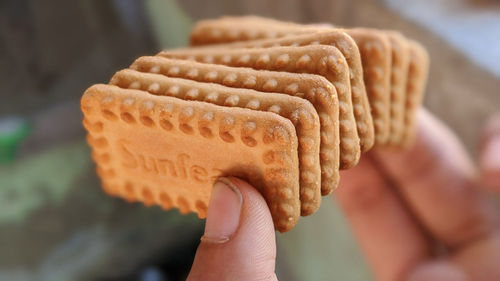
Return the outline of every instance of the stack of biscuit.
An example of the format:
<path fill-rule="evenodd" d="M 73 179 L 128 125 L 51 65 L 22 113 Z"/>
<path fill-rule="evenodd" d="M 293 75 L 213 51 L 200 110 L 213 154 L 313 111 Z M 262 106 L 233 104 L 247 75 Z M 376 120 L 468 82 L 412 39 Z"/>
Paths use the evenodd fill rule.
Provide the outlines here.
<path fill-rule="evenodd" d="M 277 230 L 286 232 L 295 226 L 300 216 L 312 215 L 319 208 L 322 196 L 330 194 L 339 184 L 339 170 L 351 168 L 357 164 L 362 153 L 376 146 L 407 148 L 414 136 L 416 112 L 422 101 L 429 64 L 428 54 L 420 44 L 406 38 L 398 32 L 363 28 L 346 29 L 323 25 L 304 25 L 251 16 L 199 21 L 191 33 L 191 47 L 163 51 L 155 56 L 139 57 L 129 68 L 117 72 L 107 85 L 93 85 L 83 94 L 81 105 L 93 157 L 104 189 L 108 194 L 169 209 L 175 207 L 182 213 L 196 212 L 200 218 L 205 218 L 212 185 L 219 176 L 236 176 L 247 180 L 260 191 L 267 201 Z"/>

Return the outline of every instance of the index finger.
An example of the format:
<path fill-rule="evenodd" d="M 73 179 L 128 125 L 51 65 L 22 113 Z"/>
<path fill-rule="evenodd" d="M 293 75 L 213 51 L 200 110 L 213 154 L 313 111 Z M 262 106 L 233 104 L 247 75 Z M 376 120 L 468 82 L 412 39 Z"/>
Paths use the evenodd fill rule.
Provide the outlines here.
<path fill-rule="evenodd" d="M 389 178 L 396 183 L 396 187 L 415 215 L 434 237 L 450 247 L 458 246 L 488 234 L 498 223 L 499 217 L 490 203 L 475 185 L 477 178 L 477 173 L 470 159 L 462 146 L 454 135 L 441 123 L 427 111 L 421 110 L 418 117 L 418 132 L 416 142 L 412 148 L 405 152 L 384 150 L 376 151 L 374 156 L 379 165 Z"/>

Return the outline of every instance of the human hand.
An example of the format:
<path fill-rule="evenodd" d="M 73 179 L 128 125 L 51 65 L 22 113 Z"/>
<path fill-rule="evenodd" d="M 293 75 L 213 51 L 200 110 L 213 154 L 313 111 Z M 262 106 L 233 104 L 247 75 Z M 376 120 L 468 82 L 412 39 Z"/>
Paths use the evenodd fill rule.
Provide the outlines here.
<path fill-rule="evenodd" d="M 235 178 L 221 178 L 215 183 L 209 204 L 204 234 L 196 254 L 194 262 L 187 280 L 271 280 L 277 280 L 275 273 L 276 245 L 274 227 L 270 212 L 264 199 L 258 191 L 242 180 Z"/>
<path fill-rule="evenodd" d="M 413 149 L 407 152 L 380 151 L 366 155 L 356 168 L 343 172 L 341 186 L 335 193 L 378 280 L 451 280 L 499 280 L 500 270 L 496 265 L 500 259 L 500 234 L 497 227 L 500 215 L 480 192 L 475 170 L 463 149 L 453 135 L 426 112 L 422 112 L 419 119 L 419 136 Z M 272 219 L 264 199 L 253 187 L 238 179 L 232 178 L 216 184 L 209 206 L 205 232 L 195 258 L 188 280 L 276 280 L 275 270 L 276 245 Z M 493 122 L 487 134 L 488 138 L 483 140 L 481 164 L 484 183 L 500 191 L 499 163 L 491 156 L 499 153 L 500 123 Z"/>
<path fill-rule="evenodd" d="M 491 121 L 481 142 L 479 162 L 481 171 L 477 171 L 461 145 L 452 133 L 427 112 L 422 110 L 419 115 L 419 131 L 415 145 L 408 151 L 399 151 L 377 150 L 363 156 L 361 161 L 355 168 L 342 172 L 341 187 L 336 190 L 334 196 L 339 202 L 370 265 L 377 280 L 389 281 L 396 280 L 420 281 L 425 280 L 461 281 L 466 280 L 500 280 L 500 214 L 487 199 L 480 188 L 487 187 L 491 190 L 500 191 L 500 117 Z"/>

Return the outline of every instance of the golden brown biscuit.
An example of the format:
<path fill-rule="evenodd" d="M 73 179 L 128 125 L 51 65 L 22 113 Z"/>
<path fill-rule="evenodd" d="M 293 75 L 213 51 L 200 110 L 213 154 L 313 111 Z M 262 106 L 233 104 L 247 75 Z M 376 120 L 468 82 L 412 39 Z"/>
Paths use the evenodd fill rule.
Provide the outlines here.
<path fill-rule="evenodd" d="M 384 32 L 374 29 L 360 28 L 344 29 L 348 35 L 352 37 L 358 46 L 361 57 L 363 69 L 363 78 L 371 108 L 371 115 L 375 131 L 376 143 L 380 145 L 388 142 L 390 127 L 390 108 L 391 46 L 389 40 Z M 332 26 L 305 25 L 252 16 L 245 16 L 241 17 L 224 17 L 218 20 L 211 20 L 203 21 L 195 26 L 191 34 L 191 39 L 196 46 L 204 42 L 221 43 L 233 42 L 237 40 L 242 41 L 255 39 L 291 36 L 299 34 L 307 34 L 320 31 L 325 32 L 337 29 Z M 364 152 L 372 146 L 363 145 L 363 137 L 358 130 Z M 219 36 L 212 38 L 214 34 Z"/>
<path fill-rule="evenodd" d="M 290 22 L 280 21 L 275 19 L 256 16 L 225 16 L 215 19 L 208 19 L 197 21 L 190 33 L 190 45 L 196 46 L 244 41 L 264 39 L 278 38 L 300 34 L 306 34 L 311 32 L 310 27 L 318 27 L 318 25 L 306 25 Z M 329 29 L 334 26 L 325 26 Z"/>
<path fill-rule="evenodd" d="M 305 25 L 254 16 L 244 16 L 240 17 L 224 17 L 219 19 L 201 21 L 196 24 L 191 33 L 191 44 L 196 45 L 235 42 L 231 44 L 220 44 L 216 47 L 258 47 L 294 45 L 321 44 L 333 45 L 339 48 L 346 58 L 350 68 L 351 78 L 353 106 L 363 102 L 364 106 L 354 110 L 358 126 L 358 134 L 360 138 L 362 151 L 367 151 L 373 146 L 375 133 L 376 132 L 378 143 L 383 143 L 387 140 L 389 129 L 389 118 L 390 113 L 384 110 L 380 111 L 383 107 L 389 106 L 390 84 L 390 45 L 384 34 L 375 30 L 360 29 L 337 29 L 327 25 Z M 343 33 L 343 31 L 354 39 L 360 48 L 359 52 L 354 52 L 352 47 L 347 46 L 353 42 L 344 37 L 331 34 L 326 38 L 316 37 L 310 33 L 319 31 L 323 33 Z M 363 112 L 369 112 L 368 100 L 378 108 L 373 112 L 375 116 Z M 295 35 L 302 35 L 310 35 L 306 41 L 300 40 L 290 40 Z M 362 63 L 364 71 L 367 75 L 364 79 L 364 85 L 359 58 L 360 51 L 363 59 Z M 361 84 L 363 95 L 359 97 L 359 102 L 356 88 Z M 236 42 L 277 37 L 279 38 L 274 40 L 257 40 L 253 42 Z M 374 120 L 378 124 L 374 130 L 373 126 Z M 278 39 L 286 36 L 291 37 L 287 39 Z M 367 50 L 367 54 L 363 54 L 363 50 Z M 367 98 L 364 93 L 368 94 Z"/>
<path fill-rule="evenodd" d="M 328 195 L 339 184 L 339 153 L 338 98 L 334 86 L 322 76 L 317 75 L 258 70 L 253 69 L 201 63 L 183 60 L 169 59 L 162 57 L 140 57 L 132 64 L 130 68 L 143 72 L 158 73 L 166 76 L 184 78 L 202 82 L 216 83 L 231 87 L 252 89 L 263 92 L 276 92 L 304 98 L 311 102 L 317 111 L 320 119 L 320 125 L 321 141 L 320 145 L 321 181 L 322 195 Z"/>
<path fill-rule="evenodd" d="M 360 51 L 363 67 L 363 76 L 370 105 L 372 118 L 375 131 L 375 144 L 382 145 L 388 141 L 390 132 L 391 102 L 391 46 L 388 38 L 383 32 L 373 29 L 359 28 L 345 30 L 356 42 Z"/>
<path fill-rule="evenodd" d="M 416 117 L 418 109 L 421 105 L 423 100 L 429 68 L 429 55 L 423 46 L 417 42 L 409 40 L 410 48 L 410 59 L 406 91 L 405 122 L 404 134 L 402 142 L 402 145 L 406 147 L 410 146 L 413 142 L 416 131 Z"/>
<path fill-rule="evenodd" d="M 178 78 L 172 78 L 157 74 L 144 73 L 129 69 L 125 69 L 116 73 L 111 80 L 110 84 L 125 88 L 133 88 L 149 92 L 149 94 L 171 96 L 185 100 L 202 101 L 222 106 L 247 108 L 255 110 L 273 112 L 291 120 L 296 128 L 297 138 L 299 142 L 298 153 L 299 157 L 301 214 L 305 216 L 313 213 L 319 208 L 321 201 L 321 174 L 319 157 L 320 147 L 320 127 L 319 118 L 313 106 L 306 100 L 288 95 L 273 93 L 263 93 L 248 89 L 236 89 L 210 83 L 204 83 Z M 249 138 L 247 145 L 253 145 L 254 140 Z M 243 142 L 248 141 L 243 138 Z"/>
<path fill-rule="evenodd" d="M 388 142 L 387 144 L 391 146 L 400 146 L 404 134 L 405 120 L 405 101 L 406 87 L 408 75 L 409 59 L 410 58 L 409 47 L 407 39 L 398 32 L 392 31 L 384 31 L 390 39 L 392 54 L 391 83 L 391 104 L 390 130 Z"/>
<path fill-rule="evenodd" d="M 357 164 L 360 156 L 360 148 L 359 139 L 356 128 L 356 122 L 354 118 L 349 79 L 349 71 L 345 58 L 336 47 L 321 45 L 314 45 L 301 47 L 282 47 L 242 49 L 236 48 L 230 49 L 218 48 L 186 49 L 160 52 L 159 56 L 192 60 L 210 63 L 241 67 L 250 67 L 255 69 L 316 74 L 323 76 L 335 86 L 339 100 L 340 146 L 340 169 L 347 169 Z M 361 107 L 359 103 L 354 109 Z"/>
<path fill-rule="evenodd" d="M 86 91 L 81 100 L 81 107 L 85 117 L 84 124 L 89 134 L 89 143 L 93 150 L 104 190 L 110 194 L 141 201 L 148 205 L 158 204 L 167 209 L 178 207 L 182 213 L 195 212 L 201 217 L 205 217 L 212 186 L 217 177 L 224 175 L 239 176 L 246 179 L 262 193 L 270 208 L 276 229 L 282 232 L 290 230 L 298 221 L 300 212 L 298 177 L 297 141 L 293 124 L 288 120 L 275 114 L 239 108 L 222 107 L 203 102 L 187 101 L 171 97 L 149 95 L 144 91 L 122 89 L 109 85 L 94 85 Z"/>

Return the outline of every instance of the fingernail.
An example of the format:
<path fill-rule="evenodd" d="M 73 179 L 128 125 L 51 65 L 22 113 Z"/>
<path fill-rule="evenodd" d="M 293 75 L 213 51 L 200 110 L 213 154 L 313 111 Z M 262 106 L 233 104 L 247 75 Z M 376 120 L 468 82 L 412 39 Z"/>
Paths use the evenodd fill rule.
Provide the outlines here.
<path fill-rule="evenodd" d="M 205 227 L 205 231 L 201 241 L 216 243 L 224 243 L 230 240 L 231 237 L 235 232 L 239 225 L 242 202 L 242 195 L 238 188 L 227 178 L 219 178 L 215 183 L 213 187 L 207 213 L 207 217 Z"/>

